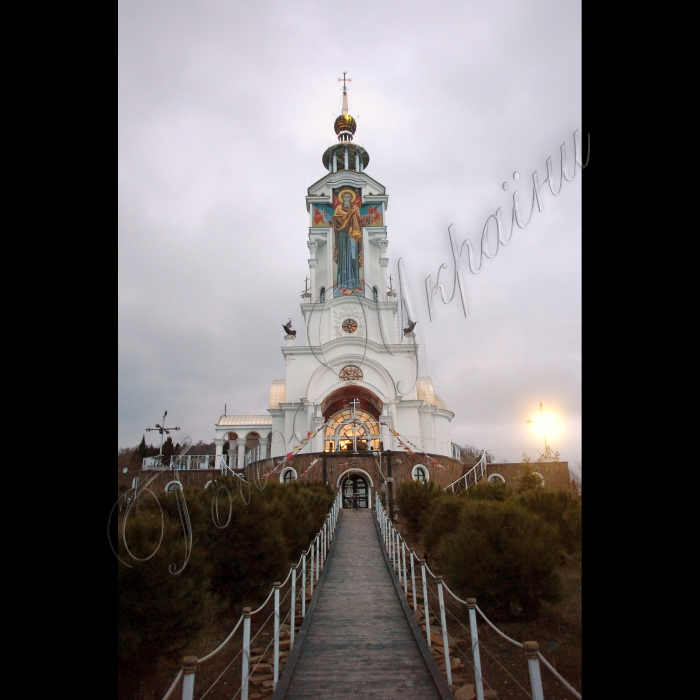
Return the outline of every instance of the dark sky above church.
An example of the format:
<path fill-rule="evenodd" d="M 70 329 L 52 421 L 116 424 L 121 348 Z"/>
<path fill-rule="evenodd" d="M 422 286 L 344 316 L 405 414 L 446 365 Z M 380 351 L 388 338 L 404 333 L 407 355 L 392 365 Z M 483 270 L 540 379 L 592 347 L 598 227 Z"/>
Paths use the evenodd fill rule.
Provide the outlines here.
<path fill-rule="evenodd" d="M 447 306 L 434 296 L 436 318 L 429 320 L 424 280 L 446 262 L 441 278 L 448 299 L 452 291 L 452 259 L 447 229 L 452 223 L 459 246 L 468 237 L 478 250 L 485 221 L 500 207 L 509 231 L 513 192 L 518 189 L 525 220 L 530 209 L 533 171 L 544 181 L 550 155 L 558 188 L 561 144 L 565 142 L 571 171 L 574 131 L 581 130 L 581 2 L 442 0 L 438 2 L 363 0 L 351 3 L 214 0 L 121 1 L 119 7 L 119 447 L 134 446 L 166 410 L 183 437 L 213 441 L 213 426 L 227 404 L 229 413 L 266 413 L 271 380 L 285 377 L 282 326 L 291 317 L 299 341 L 306 339 L 299 305 L 308 269 L 306 188 L 326 174 L 320 156 L 335 139 L 332 123 L 341 110 L 342 90 L 336 78 L 349 71 L 349 112 L 358 120 L 355 141 L 370 152 L 369 174 L 387 187 L 390 272 L 396 280 L 398 258 L 402 259 L 434 389 L 456 415 L 451 425 L 452 441 L 491 450 L 496 458 L 519 462 L 525 450 L 535 461 L 545 445 L 525 421 L 537 415 L 540 402 L 560 418 L 559 432 L 547 440 L 571 465 L 581 464 L 581 169 L 555 198 L 545 184 L 541 189 L 542 211 L 535 208 L 530 222 L 474 276 L 462 259 L 470 313 L 465 319 L 457 297 Z"/>

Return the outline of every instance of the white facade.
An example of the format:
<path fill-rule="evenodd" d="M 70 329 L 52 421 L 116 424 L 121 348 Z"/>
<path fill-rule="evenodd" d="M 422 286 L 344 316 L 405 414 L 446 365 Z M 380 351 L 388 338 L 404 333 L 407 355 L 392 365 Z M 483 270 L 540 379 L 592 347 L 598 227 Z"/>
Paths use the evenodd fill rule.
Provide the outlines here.
<path fill-rule="evenodd" d="M 394 292 L 387 288 L 388 244 L 386 217 L 388 198 L 384 186 L 363 171 L 370 159 L 366 151 L 352 143 L 355 123 L 346 110 L 335 122 L 340 141 L 325 152 L 323 160 L 329 172 L 307 189 L 306 206 L 310 216 L 307 245 L 309 250 L 309 291 L 304 296 L 301 309 L 308 345 L 299 344 L 289 334 L 282 350 L 286 365 L 286 377 L 272 382 L 268 416 L 222 416 L 215 426 L 217 454 L 221 454 L 225 440 L 229 440 L 229 454 L 237 453 L 240 467 L 253 435 L 261 449 L 269 444 L 273 458 L 293 451 L 307 435 L 326 425 L 299 453 L 321 452 L 325 449 L 380 449 L 402 449 L 388 428 L 393 429 L 419 449 L 431 454 L 453 456 L 448 425 L 454 416 L 434 392 L 431 378 L 418 375 L 419 340 L 415 332 L 398 328 L 399 303 Z M 355 219 L 344 235 L 337 221 L 349 221 L 352 205 L 358 202 L 357 213 L 370 212 Z M 358 425 L 358 416 L 367 430 L 348 429 L 348 424 Z M 341 280 L 341 264 L 350 271 Z"/>

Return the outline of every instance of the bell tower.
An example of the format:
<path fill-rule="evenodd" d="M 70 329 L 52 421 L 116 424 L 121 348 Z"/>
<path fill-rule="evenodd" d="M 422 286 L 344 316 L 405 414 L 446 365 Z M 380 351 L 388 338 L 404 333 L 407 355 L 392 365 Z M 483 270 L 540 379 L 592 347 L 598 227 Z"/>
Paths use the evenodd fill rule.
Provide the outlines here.
<path fill-rule="evenodd" d="M 344 74 L 342 113 L 334 120 L 334 130 L 338 140 L 323 153 L 322 162 L 327 174 L 308 188 L 306 203 L 310 218 L 308 238 L 309 258 L 309 289 L 303 296 L 302 312 L 308 327 L 311 313 L 332 300 L 338 299 L 357 304 L 358 299 L 365 299 L 374 305 L 366 308 L 361 322 L 355 318 L 357 325 L 371 326 L 376 332 L 369 331 L 375 341 L 389 343 L 394 343 L 394 315 L 398 307 L 391 295 L 387 297 L 388 242 L 386 224 L 388 201 L 385 187 L 366 172 L 370 160 L 368 152 L 354 141 L 357 124 L 348 107 L 347 83 L 351 80 Z M 310 336 L 310 342 L 327 342 L 335 335 L 333 314 L 328 306 L 329 313 L 318 325 L 318 332 Z M 379 328 L 377 308 L 374 304 L 379 304 L 383 322 Z M 374 319 L 370 322 L 367 311 Z"/>

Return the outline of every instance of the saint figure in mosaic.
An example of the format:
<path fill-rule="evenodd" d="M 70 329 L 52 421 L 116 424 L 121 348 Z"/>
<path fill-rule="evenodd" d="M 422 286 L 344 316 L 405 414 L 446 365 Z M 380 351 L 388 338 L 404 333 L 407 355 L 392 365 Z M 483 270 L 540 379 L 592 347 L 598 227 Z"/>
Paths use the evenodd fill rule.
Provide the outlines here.
<path fill-rule="evenodd" d="M 341 294 L 362 293 L 362 232 L 361 227 L 372 225 L 373 221 L 373 215 L 362 216 L 359 208 L 355 203 L 358 194 L 350 188 L 344 188 L 338 194 L 339 204 L 335 209 L 332 219 L 336 240 L 336 253 L 337 271 L 336 288 Z"/>

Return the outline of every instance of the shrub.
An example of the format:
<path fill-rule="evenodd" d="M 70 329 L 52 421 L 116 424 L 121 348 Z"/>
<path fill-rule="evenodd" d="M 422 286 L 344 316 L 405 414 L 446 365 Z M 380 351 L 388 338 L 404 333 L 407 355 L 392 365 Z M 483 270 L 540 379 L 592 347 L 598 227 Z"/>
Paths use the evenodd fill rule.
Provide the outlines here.
<path fill-rule="evenodd" d="M 512 499 L 504 502 L 467 499 L 456 528 L 443 536 L 438 551 L 440 565 L 447 579 L 463 597 L 475 597 L 481 608 L 498 618 L 519 617 L 529 619 L 537 615 L 542 601 L 555 602 L 561 599 L 561 581 L 556 568 L 559 558 L 560 548 L 557 533 L 553 527 Z"/>
<path fill-rule="evenodd" d="M 186 490 L 195 535 L 212 566 L 212 590 L 233 605 L 249 604 L 254 607 L 261 596 L 267 595 L 272 582 L 286 575 L 290 552 L 289 545 L 283 533 L 280 521 L 276 516 L 278 509 L 267 491 L 269 485 L 262 493 L 253 487 L 242 495 L 251 500 L 246 504 L 239 495 L 231 503 L 225 491 L 221 491 L 218 498 L 221 526 L 225 523 L 231 510 L 230 522 L 223 530 L 215 526 L 212 517 L 212 501 L 217 488 Z M 238 487 L 233 477 L 219 477 L 216 484 L 226 487 L 234 497 Z"/>
<path fill-rule="evenodd" d="M 581 546 L 582 523 L 581 518 L 581 502 L 568 491 L 549 491 L 542 489 L 530 489 L 517 496 L 517 500 L 529 510 L 542 518 L 556 529 L 562 546 L 569 554 L 579 550 Z"/>
<path fill-rule="evenodd" d="M 217 602 L 210 590 L 210 571 L 204 551 L 195 543 L 187 567 L 178 575 L 171 574 L 167 568 L 174 562 L 180 569 L 184 560 L 184 549 L 181 524 L 165 511 L 163 540 L 155 555 L 146 562 L 133 561 L 127 554 L 122 543 L 118 550 L 122 559 L 131 564 L 131 568 L 118 562 L 118 681 L 120 697 L 129 697 L 137 688 L 141 680 L 159 658 L 165 656 L 177 660 L 185 649 L 198 639 L 208 615 L 217 609 Z M 154 511 L 144 503 L 138 513 L 129 513 L 126 537 L 129 548 L 137 557 L 147 557 L 156 547 L 161 533 L 161 520 L 159 511 Z"/>
<path fill-rule="evenodd" d="M 396 494 L 396 503 L 400 511 L 401 516 L 409 531 L 416 535 L 420 530 L 421 526 L 421 517 L 423 513 L 429 506 L 432 501 L 439 496 L 440 492 L 437 486 L 432 482 L 406 481 L 399 484 Z"/>
<path fill-rule="evenodd" d="M 466 496 L 471 499 L 478 500 L 491 500 L 503 502 L 513 494 L 511 487 L 505 483 L 494 483 L 482 482 L 469 488 L 466 492 Z"/>
<path fill-rule="evenodd" d="M 424 548 L 428 551 L 437 551 L 442 536 L 454 528 L 459 519 L 462 508 L 466 502 L 466 498 L 460 495 L 454 495 L 450 493 L 441 493 L 430 502 L 429 508 L 425 509 L 420 519 L 421 525 L 421 538 Z"/>
<path fill-rule="evenodd" d="M 535 469 L 533 465 L 529 462 L 523 462 L 523 474 L 515 479 L 516 485 L 516 492 L 521 493 L 526 491 L 539 489 L 543 487 L 543 482 L 541 478 L 535 474 Z"/>

